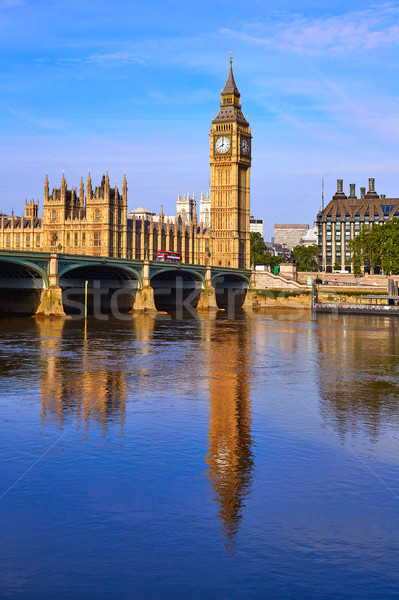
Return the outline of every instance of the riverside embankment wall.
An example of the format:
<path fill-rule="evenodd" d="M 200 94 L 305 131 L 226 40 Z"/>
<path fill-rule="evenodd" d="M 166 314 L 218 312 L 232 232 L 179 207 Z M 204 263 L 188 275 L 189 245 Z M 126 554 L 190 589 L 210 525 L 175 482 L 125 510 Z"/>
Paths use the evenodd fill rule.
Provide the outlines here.
<path fill-rule="evenodd" d="M 248 294 L 246 302 L 246 307 L 261 308 L 311 308 L 312 287 L 307 284 L 309 275 L 315 280 L 331 282 L 327 285 L 318 285 L 318 298 L 320 302 L 341 302 L 350 303 L 367 302 L 367 299 L 361 300 L 361 296 L 382 295 L 387 294 L 388 277 L 383 275 L 366 275 L 360 278 L 348 273 L 344 274 L 335 274 L 318 272 L 312 273 L 306 272 L 298 274 L 297 279 L 273 274 L 267 271 L 254 271 L 252 278 L 252 288 Z M 399 275 L 392 278 L 399 281 Z M 382 304 L 384 301 L 374 301 Z"/>
<path fill-rule="evenodd" d="M 246 304 L 247 307 L 251 305 L 253 309 L 262 308 L 280 308 L 287 309 L 306 308 L 311 309 L 311 298 L 312 294 L 311 289 L 251 289 Z M 368 303 L 367 296 L 371 296 L 376 295 L 376 288 L 369 288 L 355 289 L 343 286 L 320 286 L 318 289 L 318 302 L 360 303 L 358 302 Z M 373 300 L 374 303 L 382 304 L 387 302 L 383 300 Z M 386 290 L 378 290 L 378 295 L 382 295 L 386 294 Z M 360 297 L 366 297 L 363 301 Z"/>
<path fill-rule="evenodd" d="M 351 285 L 358 285 L 364 287 L 374 286 L 384 288 L 386 291 L 388 284 L 388 279 L 392 279 L 399 282 L 399 275 L 392 275 L 388 276 L 384 275 L 370 275 L 366 274 L 361 276 L 356 276 L 350 273 L 338 273 L 316 272 L 297 272 L 297 281 L 302 284 L 306 284 L 310 275 L 314 280 L 327 281 L 332 284 Z"/>

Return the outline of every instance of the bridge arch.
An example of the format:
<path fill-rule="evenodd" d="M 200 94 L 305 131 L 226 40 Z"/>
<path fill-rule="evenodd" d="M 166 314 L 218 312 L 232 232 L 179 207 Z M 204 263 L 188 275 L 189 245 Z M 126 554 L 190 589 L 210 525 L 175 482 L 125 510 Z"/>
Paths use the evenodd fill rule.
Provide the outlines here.
<path fill-rule="evenodd" d="M 250 278 L 242 273 L 221 272 L 213 273 L 212 278 L 212 284 L 215 289 L 216 302 L 219 308 L 227 308 L 242 307 L 244 303 L 247 291 L 250 286 Z"/>
<path fill-rule="evenodd" d="M 192 308 L 196 308 L 202 290 L 205 286 L 205 279 L 203 275 L 195 269 L 185 268 L 180 268 L 176 265 L 171 265 L 166 267 L 158 268 L 151 273 L 150 282 L 154 292 L 154 300 L 157 310 L 166 311 L 186 310 L 190 311 Z"/>
<path fill-rule="evenodd" d="M 140 273 L 128 265 L 122 265 L 105 261 L 83 261 L 59 266 L 59 285 L 62 290 L 62 296 L 65 313 L 83 316 L 87 300 L 88 314 L 100 315 L 106 313 L 118 314 L 131 311 L 134 305 L 137 289 L 142 286 L 142 278 Z M 86 295 L 85 281 L 89 282 Z"/>
<path fill-rule="evenodd" d="M 236 282 L 241 282 L 246 285 L 247 290 L 250 286 L 250 282 L 251 284 L 250 278 L 242 273 L 232 273 L 227 271 L 225 272 L 222 271 L 212 274 L 212 285 L 215 285 L 218 279 L 224 279 L 225 281 Z"/>
<path fill-rule="evenodd" d="M 193 280 L 200 281 L 205 288 L 206 284 L 205 275 L 198 271 L 197 270 L 185 267 L 186 268 L 180 268 L 176 265 L 171 264 L 171 265 L 165 266 L 152 270 L 151 271 L 150 279 L 152 280 L 153 278 L 161 274 L 170 274 L 170 275 L 174 274 L 181 275 L 185 273 L 189 274 Z"/>
<path fill-rule="evenodd" d="M 0 279 L 11 279 L 15 276 L 15 279 L 41 279 L 43 283 L 42 289 L 48 288 L 49 284 L 49 277 L 45 268 L 39 265 L 23 259 L 6 256 L 0 256 Z"/>
<path fill-rule="evenodd" d="M 128 265 L 124 265 L 112 263 L 105 261 L 94 262 L 92 261 L 83 261 L 76 263 L 68 264 L 59 268 L 59 279 L 64 278 L 67 273 L 71 274 L 72 271 L 75 271 L 74 275 L 80 275 L 79 279 L 83 279 L 84 274 L 92 275 L 111 274 L 111 272 L 120 272 L 125 275 L 124 279 L 137 280 L 140 287 L 142 287 L 142 277 L 141 273 Z M 79 268 L 80 272 L 76 273 Z M 91 277 L 92 280 L 95 277 Z M 102 272 L 101 274 L 100 268 Z"/>
<path fill-rule="evenodd" d="M 49 279 L 46 269 L 46 260 L 41 266 L 22 258 L 16 258 L 8 256 L 0 256 L 0 315 L 24 314 L 29 315 L 35 314 L 39 306 L 42 292 L 43 289 L 47 289 L 49 285 Z"/>

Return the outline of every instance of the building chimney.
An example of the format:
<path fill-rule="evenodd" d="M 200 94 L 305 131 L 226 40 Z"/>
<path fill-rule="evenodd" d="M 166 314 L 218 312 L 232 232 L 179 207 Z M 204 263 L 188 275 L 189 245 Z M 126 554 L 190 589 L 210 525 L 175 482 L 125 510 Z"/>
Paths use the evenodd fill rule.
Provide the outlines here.
<path fill-rule="evenodd" d="M 361 198 L 364 199 L 365 197 L 366 192 L 366 188 L 365 187 L 361 187 L 360 190 L 361 194 Z"/>
<path fill-rule="evenodd" d="M 374 178 L 373 178 L 369 178 L 369 193 L 374 193 L 375 191 L 375 186 L 374 188 L 375 180 Z"/>
<path fill-rule="evenodd" d="M 350 184 L 350 198 L 356 198 L 355 188 L 355 184 Z"/>
<path fill-rule="evenodd" d="M 343 192 L 343 180 L 341 179 L 337 179 L 337 194 L 342 194 Z"/>

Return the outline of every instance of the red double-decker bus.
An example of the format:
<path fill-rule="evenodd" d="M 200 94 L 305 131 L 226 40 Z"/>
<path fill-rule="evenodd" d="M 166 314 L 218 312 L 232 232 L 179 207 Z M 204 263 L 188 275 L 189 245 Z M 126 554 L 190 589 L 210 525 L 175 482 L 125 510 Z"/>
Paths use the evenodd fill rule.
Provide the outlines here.
<path fill-rule="evenodd" d="M 181 262 L 182 260 L 182 255 L 180 252 L 170 251 L 158 251 L 156 257 L 156 261 L 167 262 Z"/>

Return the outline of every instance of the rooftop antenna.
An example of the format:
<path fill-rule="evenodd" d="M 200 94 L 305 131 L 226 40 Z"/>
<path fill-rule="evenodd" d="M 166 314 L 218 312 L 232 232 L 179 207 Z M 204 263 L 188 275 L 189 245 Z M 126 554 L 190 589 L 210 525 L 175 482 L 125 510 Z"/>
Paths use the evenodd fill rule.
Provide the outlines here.
<path fill-rule="evenodd" d="M 322 178 L 322 210 L 324 210 L 324 178 Z"/>

